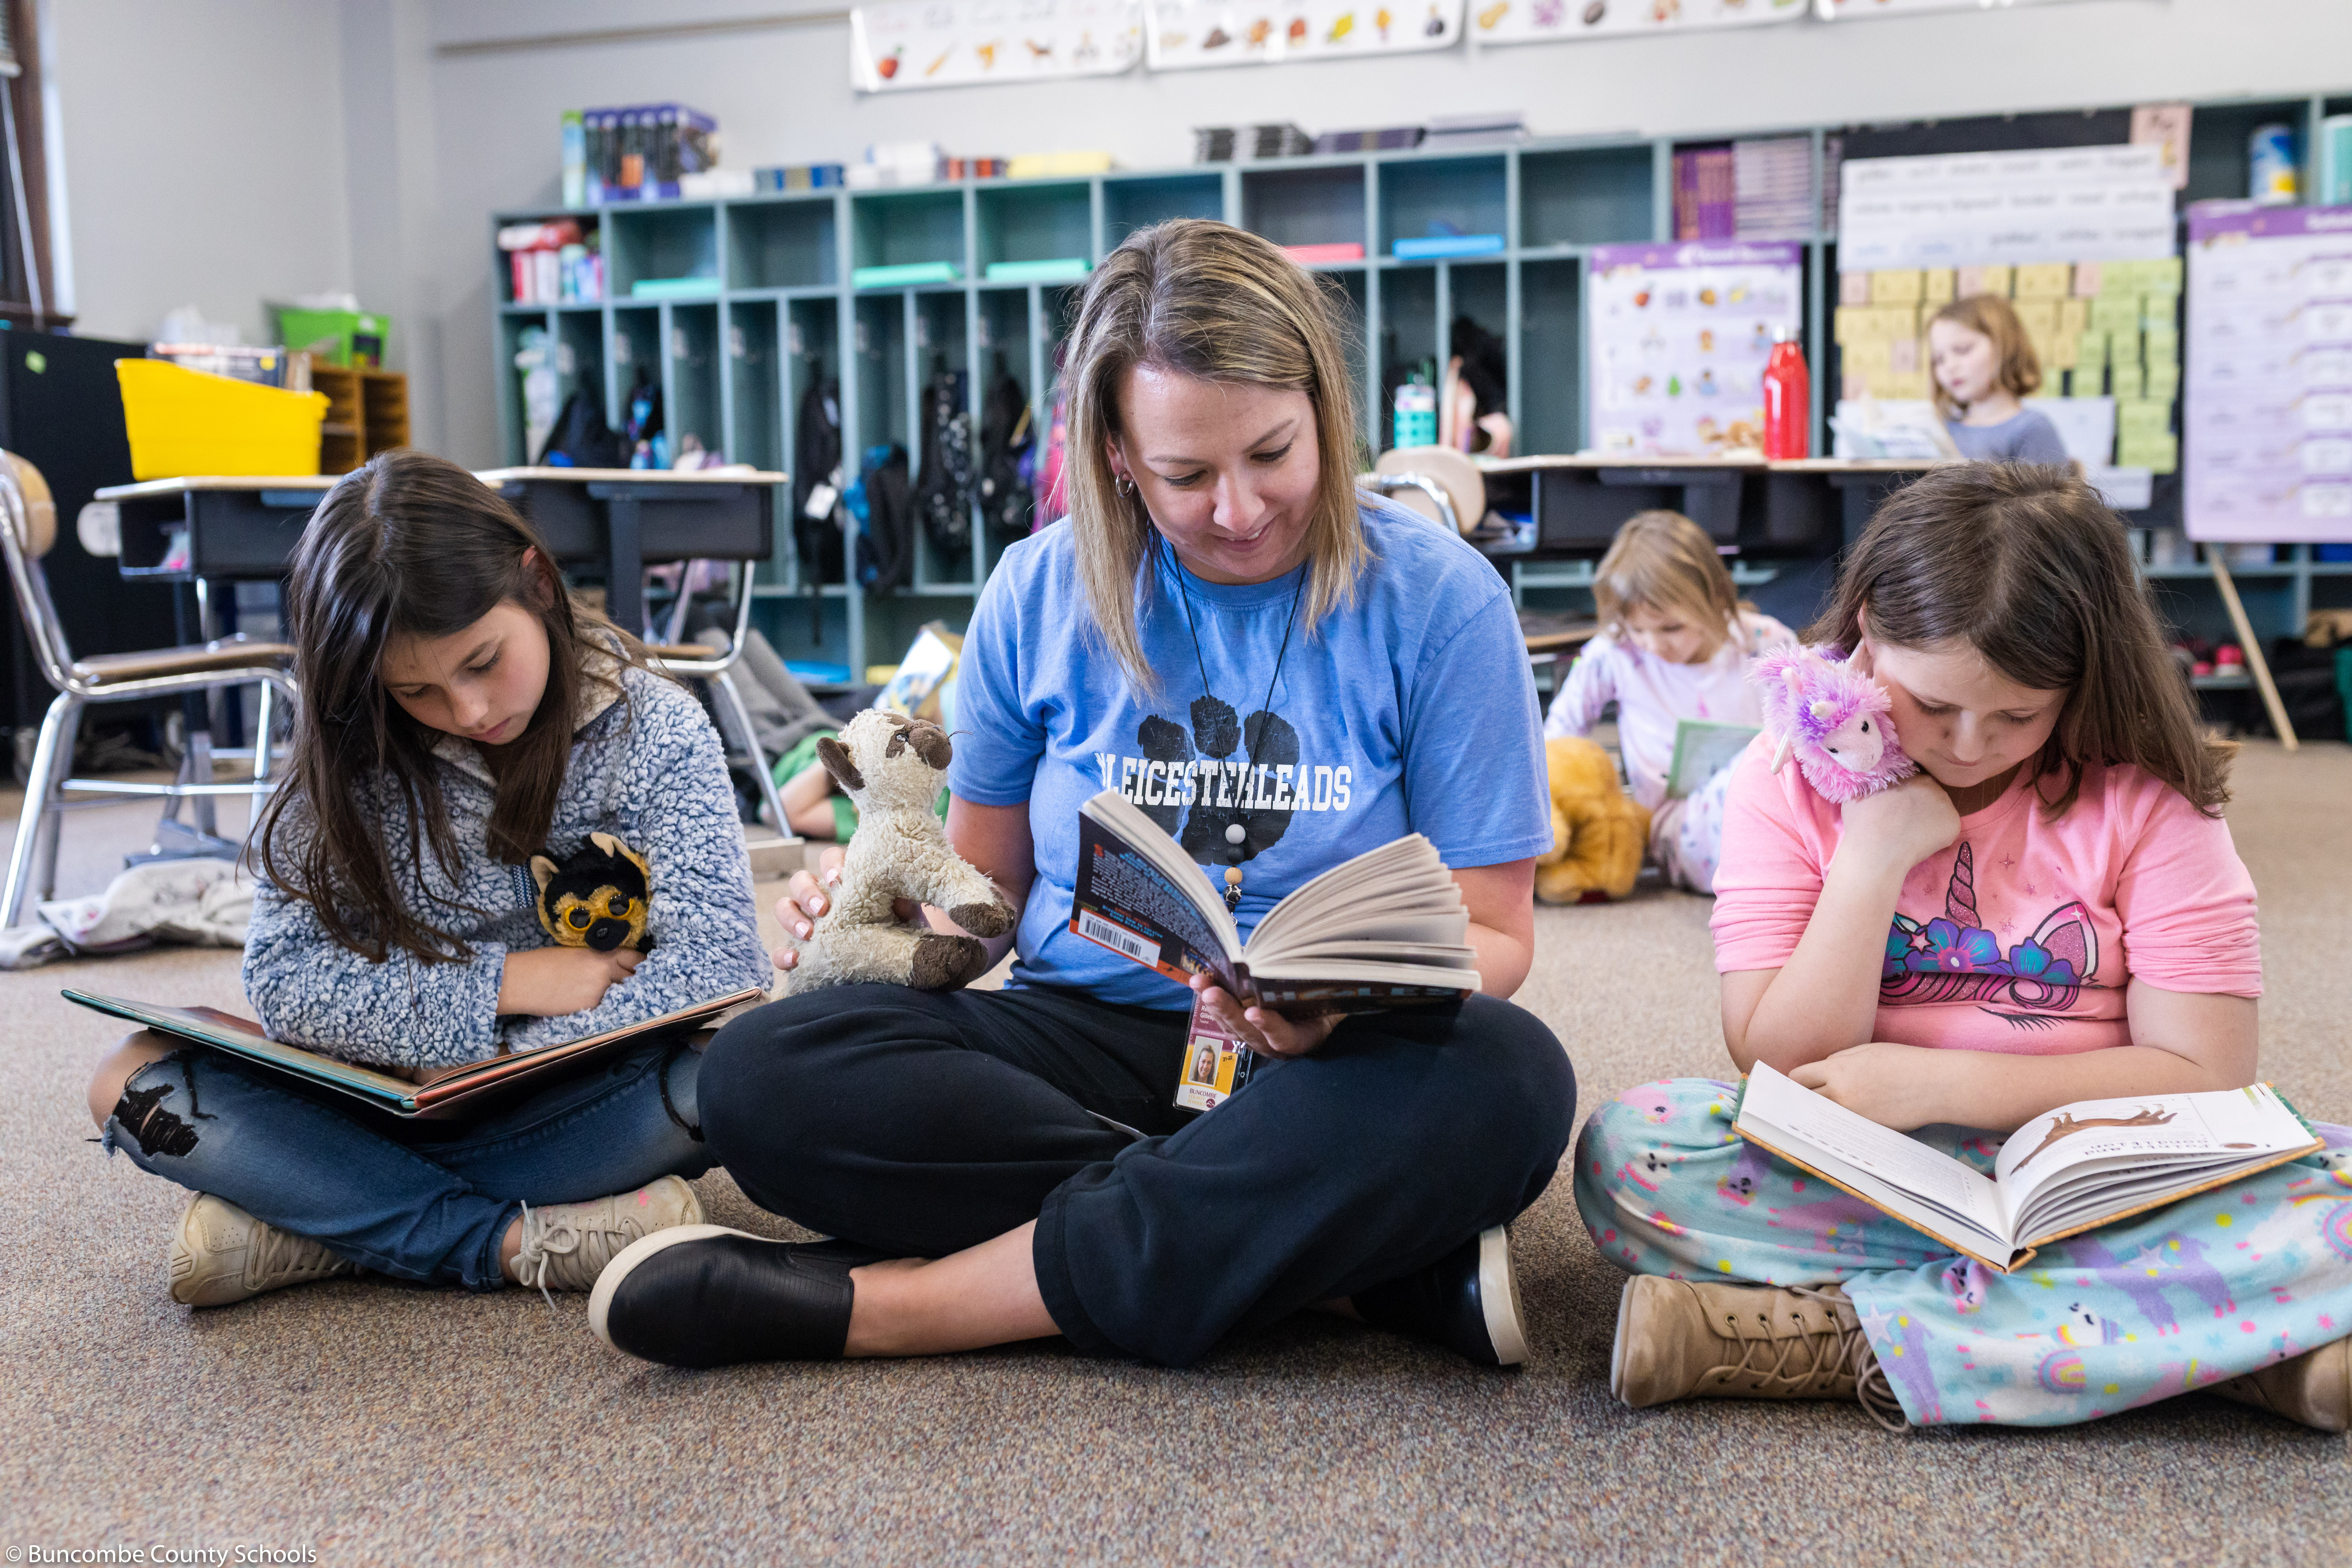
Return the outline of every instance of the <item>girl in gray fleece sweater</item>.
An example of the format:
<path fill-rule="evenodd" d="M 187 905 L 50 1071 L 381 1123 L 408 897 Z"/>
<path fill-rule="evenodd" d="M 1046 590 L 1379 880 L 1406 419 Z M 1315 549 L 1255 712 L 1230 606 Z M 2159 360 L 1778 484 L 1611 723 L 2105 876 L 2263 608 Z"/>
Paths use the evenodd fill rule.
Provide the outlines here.
<path fill-rule="evenodd" d="M 263 877 L 243 968 L 248 995 L 272 1037 L 413 1078 L 614 1028 L 770 982 L 735 803 L 716 731 L 688 692 L 647 669 L 635 643 L 572 602 L 530 525 L 462 468 L 418 452 L 383 455 L 330 491 L 303 536 L 285 596 L 301 694 L 287 781 L 257 829 L 254 849 Z M 486 1290 L 514 1281 L 586 1290 L 611 1255 L 650 1230 L 701 1220 L 689 1179 L 709 1169 L 696 1102 L 699 1042 L 665 1038 L 452 1131 L 329 1101 L 275 1074 L 142 1031 L 100 1066 L 89 1099 L 109 1148 L 195 1192 L 172 1247 L 172 1294 L 190 1305 L 213 1305 L 360 1268 Z M 559 946 L 541 928 L 530 857 L 567 858 L 594 832 L 614 835 L 651 864 L 650 952 Z"/>

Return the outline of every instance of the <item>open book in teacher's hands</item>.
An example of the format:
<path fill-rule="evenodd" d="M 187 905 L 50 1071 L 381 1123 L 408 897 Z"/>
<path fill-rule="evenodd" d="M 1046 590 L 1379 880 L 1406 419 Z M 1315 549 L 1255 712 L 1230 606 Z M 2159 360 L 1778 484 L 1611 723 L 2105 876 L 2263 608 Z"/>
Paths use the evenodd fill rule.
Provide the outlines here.
<path fill-rule="evenodd" d="M 1292 890 L 1260 919 L 1246 944 L 1206 870 L 1142 811 L 1114 792 L 1105 790 L 1082 805 L 1071 931 L 1178 982 L 1206 973 L 1239 1000 L 1296 1013 L 1367 1010 L 1406 1003 L 1455 999 L 1480 986 L 1475 951 L 1467 944 L 1468 914 L 1458 887 L 1428 839 L 1415 833 L 1348 860 Z"/>
<path fill-rule="evenodd" d="M 474 1117 L 662 1036 L 715 1026 L 724 1012 L 767 999 L 764 991 L 749 988 L 629 1026 L 549 1047 L 506 1055 L 427 1075 L 423 1083 L 268 1038 L 257 1023 L 208 1007 L 176 1008 L 63 989 L 66 999 L 179 1038 L 233 1054 L 247 1061 L 362 1101 L 404 1119 L 452 1120 Z"/>
<path fill-rule="evenodd" d="M 2038 1247 L 2238 1180 L 2325 1147 L 2299 1114 L 2266 1083 L 2238 1089 L 2078 1101 L 2031 1120 L 2009 1137 L 1997 1156 L 1992 1176 L 1861 1115 L 1759 1062 L 1745 1080 L 1734 1127 L 1739 1135 L 1999 1272 L 2022 1268 Z"/>

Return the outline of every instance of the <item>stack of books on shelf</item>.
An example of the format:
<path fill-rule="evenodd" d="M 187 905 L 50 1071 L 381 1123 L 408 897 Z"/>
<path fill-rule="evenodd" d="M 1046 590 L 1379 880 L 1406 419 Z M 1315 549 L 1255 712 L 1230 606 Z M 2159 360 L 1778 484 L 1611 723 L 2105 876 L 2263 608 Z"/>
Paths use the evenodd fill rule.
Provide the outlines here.
<path fill-rule="evenodd" d="M 1808 238 L 1813 225 L 1811 142 L 1807 136 L 1738 141 L 1732 145 L 1734 178 L 1734 234 L 1740 239 Z"/>
<path fill-rule="evenodd" d="M 1305 155 L 1316 150 L 1313 139 L 1295 124 L 1286 122 L 1234 127 L 1210 127 L 1195 129 L 1195 163 L 1221 163 Z"/>
<path fill-rule="evenodd" d="M 550 221 L 508 225 L 498 231 L 497 243 L 509 260 L 513 304 L 538 305 L 598 301 L 604 298 L 604 266 L 599 245 L 599 230 L 592 224 L 584 227 L 577 219 L 562 218 Z"/>
<path fill-rule="evenodd" d="M 1324 132 L 1315 138 L 1311 150 L 1318 154 L 1339 154 L 1393 150 L 1408 150 L 1421 145 L 1425 134 L 1425 128 L 1419 125 L 1405 125 L 1368 130 Z"/>
<path fill-rule="evenodd" d="M 1673 213 L 1675 239 L 1684 241 L 1728 240 L 1737 237 L 1735 161 L 1732 146 L 1723 145 L 1680 148 L 1674 154 Z"/>
<path fill-rule="evenodd" d="M 844 165 L 837 163 L 789 164 L 753 170 L 754 190 L 761 193 L 798 192 L 842 186 L 845 183 Z"/>
<path fill-rule="evenodd" d="M 584 195 L 588 205 L 678 198 L 682 175 L 701 174 L 718 166 L 717 121 L 681 103 L 582 110 Z"/>
<path fill-rule="evenodd" d="M 1426 151 L 1450 151 L 1510 145 L 1526 140 L 1528 134 L 1521 110 L 1496 110 L 1432 118 L 1420 146 Z"/>

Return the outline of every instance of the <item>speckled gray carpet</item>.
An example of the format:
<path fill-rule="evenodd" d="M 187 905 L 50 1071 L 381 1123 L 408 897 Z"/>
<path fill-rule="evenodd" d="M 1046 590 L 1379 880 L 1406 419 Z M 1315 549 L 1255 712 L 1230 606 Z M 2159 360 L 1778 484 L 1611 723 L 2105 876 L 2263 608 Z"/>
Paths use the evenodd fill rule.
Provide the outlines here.
<path fill-rule="evenodd" d="M 2049 1432 L 1950 1430 L 1889 1437 L 1852 1406 L 1696 1402 L 1634 1415 L 1608 1399 L 1605 1364 L 1620 1279 L 1583 1237 L 1563 1180 L 1520 1223 L 1516 1245 L 1536 1353 L 1517 1373 L 1484 1373 L 1415 1345 L 1332 1321 L 1299 1321 L 1181 1373 L 1078 1358 L 1052 1343 L 937 1362 L 668 1373 L 609 1355 L 587 1332 L 583 1299 L 463 1295 L 341 1281 L 192 1314 L 164 1292 L 166 1236 L 183 1194 L 92 1148 L 81 1089 L 113 1029 L 56 994 L 65 983 L 179 1002 L 238 1005 L 235 954 L 182 950 L 0 976 L 0 1170 L 10 1206 L 0 1248 L 0 1548 L 310 1548 L 320 1564 L 390 1562 L 1092 1563 L 2341 1563 L 2352 1559 L 2352 1447 L 2202 1395 L 2088 1426 Z M 2265 1068 L 2310 1114 L 2352 1121 L 2345 1020 L 2352 1015 L 2352 751 L 2247 751 L 2231 820 L 2263 896 Z M 1649 1077 L 1722 1068 L 1703 900 L 1653 893 L 1622 906 L 1542 911 L 1538 974 L 1520 995 L 1570 1046 L 1587 1106 Z M 62 891 L 92 891 L 152 818 L 134 805 L 71 820 Z M 780 1233 L 717 1173 L 701 1184 L 715 1219 Z"/>

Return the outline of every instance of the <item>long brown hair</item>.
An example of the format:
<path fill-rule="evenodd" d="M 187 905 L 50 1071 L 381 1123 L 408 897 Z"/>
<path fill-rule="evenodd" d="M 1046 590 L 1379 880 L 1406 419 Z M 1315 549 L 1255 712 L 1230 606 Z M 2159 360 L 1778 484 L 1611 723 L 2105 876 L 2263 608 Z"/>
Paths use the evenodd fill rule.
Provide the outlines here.
<path fill-rule="evenodd" d="M 1936 322 L 1948 321 L 1990 338 L 1997 360 L 1995 384 L 2020 399 L 2038 392 L 2043 380 L 2039 359 L 2022 324 L 2008 300 L 1997 295 L 1980 294 L 1948 302 L 1932 316 L 1922 337 L 1927 336 Z M 1947 419 L 1958 418 L 1962 411 L 1941 383 L 1930 374 L 1931 398 L 1939 414 Z"/>
<path fill-rule="evenodd" d="M 1066 378 L 1071 390 L 1066 474 L 1079 568 L 1096 623 L 1111 652 L 1139 689 L 1157 689 L 1136 625 L 1137 578 L 1157 534 L 1141 498 L 1118 492 L 1107 447 L 1121 428 L 1118 397 L 1133 367 L 1149 364 L 1209 382 L 1256 384 L 1303 391 L 1314 408 L 1320 472 L 1307 531 L 1308 574 L 1303 621 L 1307 631 L 1349 597 L 1370 556 L 1358 514 L 1361 442 L 1340 317 L 1327 289 L 1269 240 L 1210 219 L 1175 219 L 1131 234 L 1092 275 L 1073 314 Z"/>
<path fill-rule="evenodd" d="M 521 734 L 504 747 L 486 846 L 499 860 L 519 866 L 541 848 L 565 779 L 576 709 L 586 682 L 614 683 L 584 662 L 594 645 L 617 649 L 620 663 L 643 664 L 643 647 L 596 614 L 575 605 L 537 533 L 504 500 L 455 463 L 407 448 L 381 455 L 338 482 L 319 505 L 297 548 L 283 605 L 301 697 L 295 715 L 288 775 L 266 811 L 257 839 L 261 871 L 285 895 L 311 904 L 329 937 L 378 963 L 398 949 L 427 963 L 469 959 L 472 950 L 429 921 L 405 900 L 410 886 L 430 887 L 421 863 L 425 844 L 446 878 L 455 880 L 460 854 L 444 803 L 432 749 L 441 733 L 417 721 L 387 694 L 381 673 L 387 646 L 395 636 L 431 639 L 460 632 L 509 600 L 537 614 L 549 639 L 549 673 L 544 694 Z M 382 816 L 395 798 L 405 805 L 407 843 L 397 852 L 384 842 Z"/>
<path fill-rule="evenodd" d="M 2067 469 L 2031 465 L 1970 463 L 1935 468 L 1883 502 L 1842 568 L 1832 605 L 1807 635 L 1808 642 L 1853 647 L 1866 610 L 1872 641 L 1916 650 L 1962 639 L 2008 679 L 2032 689 L 2065 691 L 2057 725 L 2032 768 L 2048 816 L 2054 818 L 2073 805 L 2086 763 L 2135 765 L 2176 789 L 2208 816 L 2221 816 L 2233 747 L 2206 738 L 2126 546 L 2124 524 L 2088 484 Z M 2063 784 L 2053 798 L 2039 782 L 2054 777 Z"/>

